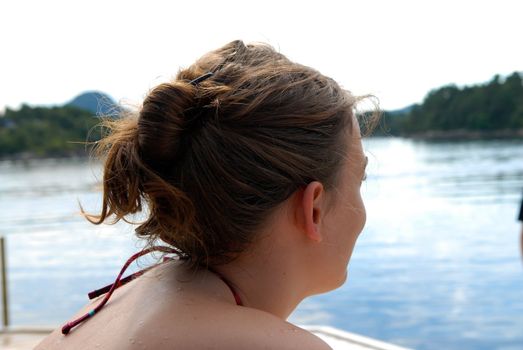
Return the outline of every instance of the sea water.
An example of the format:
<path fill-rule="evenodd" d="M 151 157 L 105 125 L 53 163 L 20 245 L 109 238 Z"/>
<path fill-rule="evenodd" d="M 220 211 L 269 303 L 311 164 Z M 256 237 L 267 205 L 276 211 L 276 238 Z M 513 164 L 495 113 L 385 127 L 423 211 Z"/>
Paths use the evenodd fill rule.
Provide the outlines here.
<path fill-rule="evenodd" d="M 367 210 L 367 224 L 356 245 L 348 270 L 348 281 L 336 291 L 306 299 L 288 320 L 298 324 L 327 325 L 416 349 L 523 349 L 523 265 L 519 247 L 520 224 L 516 220 L 519 202 L 523 193 L 523 140 L 447 142 L 416 141 L 396 138 L 374 138 L 363 141 L 369 159 L 368 180 L 363 184 L 362 191 Z M 88 211 L 96 212 L 100 207 L 101 195 L 99 189 L 102 168 L 98 163 L 81 160 L 41 160 L 25 162 L 0 162 L 0 234 L 6 238 L 11 323 L 15 325 L 38 325 L 59 326 L 87 302 L 87 292 L 112 282 L 125 260 L 144 245 L 133 236 L 133 228 L 126 224 L 94 226 L 79 215 L 79 202 Z M 145 258 L 135 270 L 154 260 Z"/>

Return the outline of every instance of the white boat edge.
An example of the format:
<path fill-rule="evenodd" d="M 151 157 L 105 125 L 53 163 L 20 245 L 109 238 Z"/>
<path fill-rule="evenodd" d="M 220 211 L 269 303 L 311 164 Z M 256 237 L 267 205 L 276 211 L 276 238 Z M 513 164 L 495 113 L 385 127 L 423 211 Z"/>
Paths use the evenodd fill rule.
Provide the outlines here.
<path fill-rule="evenodd" d="M 326 338 L 328 344 L 328 338 L 332 338 L 356 347 L 357 348 L 381 350 L 413 350 L 408 348 L 403 347 L 389 343 L 372 338 L 349 332 L 331 326 L 317 325 L 298 325 L 300 327 L 307 330 L 321 338 Z"/>

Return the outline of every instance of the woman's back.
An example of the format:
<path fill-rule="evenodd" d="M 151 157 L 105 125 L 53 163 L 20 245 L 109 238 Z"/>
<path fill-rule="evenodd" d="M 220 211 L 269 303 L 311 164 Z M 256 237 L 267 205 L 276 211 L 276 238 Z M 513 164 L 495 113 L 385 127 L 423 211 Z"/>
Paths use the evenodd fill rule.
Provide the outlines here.
<path fill-rule="evenodd" d="M 140 277 L 117 289 L 105 307 L 94 317 L 76 327 L 65 337 L 58 328 L 35 349 L 212 349 L 330 349 L 324 342 L 304 330 L 263 311 L 238 306 L 230 289 L 219 276 L 211 272 L 202 270 L 193 275 L 176 261 L 170 261 L 150 270 Z M 95 307 L 101 300 L 101 295 L 88 304 L 72 318 L 79 317 Z"/>

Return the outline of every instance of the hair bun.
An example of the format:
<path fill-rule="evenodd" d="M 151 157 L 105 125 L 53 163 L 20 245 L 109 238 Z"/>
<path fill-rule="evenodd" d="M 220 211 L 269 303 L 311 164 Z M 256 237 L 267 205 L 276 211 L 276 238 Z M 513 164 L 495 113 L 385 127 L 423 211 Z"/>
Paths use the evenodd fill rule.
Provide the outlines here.
<path fill-rule="evenodd" d="M 139 115 L 138 126 L 138 142 L 140 153 L 146 163 L 154 167 L 158 166 L 163 167 L 171 163 L 179 156 L 181 145 L 181 135 L 183 131 L 187 129 L 187 121 L 184 114 L 186 110 L 195 105 L 195 101 L 196 87 L 183 81 L 176 81 L 168 83 L 163 83 L 153 89 L 144 100 L 142 108 Z"/>

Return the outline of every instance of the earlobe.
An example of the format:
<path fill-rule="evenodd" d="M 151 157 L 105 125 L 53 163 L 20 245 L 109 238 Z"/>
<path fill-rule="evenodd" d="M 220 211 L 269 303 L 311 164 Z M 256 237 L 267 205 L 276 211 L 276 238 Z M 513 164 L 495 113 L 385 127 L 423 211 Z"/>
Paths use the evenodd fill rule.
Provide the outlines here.
<path fill-rule="evenodd" d="M 317 181 L 313 181 L 306 186 L 303 193 L 301 207 L 303 211 L 304 229 L 307 237 L 317 242 L 322 242 L 322 235 L 321 224 L 323 213 L 323 204 L 324 192 L 323 185 Z"/>

